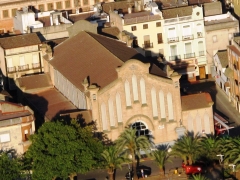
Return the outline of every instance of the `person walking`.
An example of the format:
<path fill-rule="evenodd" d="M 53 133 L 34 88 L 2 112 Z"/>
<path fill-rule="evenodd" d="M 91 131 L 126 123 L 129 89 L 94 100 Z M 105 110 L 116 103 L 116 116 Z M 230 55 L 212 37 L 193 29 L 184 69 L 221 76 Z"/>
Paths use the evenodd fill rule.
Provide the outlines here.
<path fill-rule="evenodd" d="M 142 178 L 146 177 L 144 175 L 144 172 L 142 168 L 141 171 Z"/>

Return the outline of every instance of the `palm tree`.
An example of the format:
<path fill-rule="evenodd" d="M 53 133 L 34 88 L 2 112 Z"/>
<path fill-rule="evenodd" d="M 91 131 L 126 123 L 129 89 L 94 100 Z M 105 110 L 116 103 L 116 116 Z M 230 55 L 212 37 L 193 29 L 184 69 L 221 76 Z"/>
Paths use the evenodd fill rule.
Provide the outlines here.
<path fill-rule="evenodd" d="M 109 179 L 112 180 L 113 180 L 113 178 L 114 172 L 116 168 L 120 168 L 121 170 L 122 166 L 121 168 L 122 163 L 129 161 L 128 159 L 123 156 L 119 156 L 119 150 L 116 148 L 117 147 L 112 145 L 108 147 L 103 151 L 103 153 L 101 154 L 105 162 L 107 171 L 109 176 Z"/>
<path fill-rule="evenodd" d="M 210 160 L 211 161 L 216 159 L 217 158 L 217 154 L 219 154 L 221 150 L 221 139 L 218 138 L 220 137 L 216 137 L 213 135 L 208 135 L 204 137 L 203 137 L 200 143 L 202 151 L 201 155 L 207 160 Z"/>
<path fill-rule="evenodd" d="M 164 167 L 166 162 L 169 161 L 170 161 L 169 158 L 170 156 L 168 152 L 168 147 L 164 146 L 166 147 L 161 147 L 161 148 L 152 152 L 154 159 L 158 166 L 160 171 L 160 175 L 163 176 L 164 174 Z"/>
<path fill-rule="evenodd" d="M 193 175 L 193 180 L 210 180 L 208 178 L 200 174 L 196 175 Z"/>
<path fill-rule="evenodd" d="M 138 178 L 137 176 L 136 161 L 136 157 L 140 158 L 140 150 L 142 150 L 146 152 L 148 154 L 151 146 L 151 144 L 149 140 L 146 136 L 140 135 L 142 136 L 136 136 L 136 129 L 128 128 L 126 130 L 121 133 L 119 137 L 116 141 L 116 145 L 123 153 L 127 155 L 131 155 L 132 159 L 132 164 L 134 172 L 134 180 Z"/>
<path fill-rule="evenodd" d="M 201 139 L 201 138 L 198 133 L 197 135 L 196 133 L 195 137 L 193 133 L 191 133 L 187 132 L 184 136 L 182 136 L 177 140 L 175 140 L 175 143 L 172 148 L 172 152 L 171 153 L 180 157 L 183 159 L 185 164 L 188 162 L 189 165 L 192 165 L 195 161 L 199 155 L 201 151 L 200 145 Z"/>

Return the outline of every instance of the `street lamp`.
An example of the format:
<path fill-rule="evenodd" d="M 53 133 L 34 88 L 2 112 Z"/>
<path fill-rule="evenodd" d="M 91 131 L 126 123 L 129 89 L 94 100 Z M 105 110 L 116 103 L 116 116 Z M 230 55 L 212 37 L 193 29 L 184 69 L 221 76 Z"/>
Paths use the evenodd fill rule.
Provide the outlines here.
<path fill-rule="evenodd" d="M 219 157 L 219 162 L 221 166 L 222 170 L 222 172 L 223 180 L 224 180 L 224 160 L 223 162 L 224 158 L 223 160 L 224 155 L 220 154 L 216 155 Z"/>

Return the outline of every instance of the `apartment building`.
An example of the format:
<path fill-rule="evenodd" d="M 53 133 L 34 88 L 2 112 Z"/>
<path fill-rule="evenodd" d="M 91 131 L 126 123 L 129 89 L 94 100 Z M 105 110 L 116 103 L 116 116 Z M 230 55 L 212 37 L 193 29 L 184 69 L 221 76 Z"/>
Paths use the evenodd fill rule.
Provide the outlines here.
<path fill-rule="evenodd" d="M 214 66 L 213 60 L 213 56 L 220 50 L 226 50 L 228 45 L 230 45 L 233 37 L 235 33 L 239 32 L 239 23 L 237 19 L 229 12 L 225 14 L 216 15 L 205 17 L 204 16 L 205 35 L 207 51 L 207 66 L 208 72 L 211 72 L 207 75 L 212 75 L 211 70 L 212 72 L 211 67 Z"/>
<path fill-rule="evenodd" d="M 164 45 L 164 54 L 165 60 L 173 69 L 182 74 L 182 78 L 188 79 L 189 81 L 196 80 L 196 78 L 202 79 L 206 78 L 208 73 L 206 57 L 206 48 L 204 27 L 203 14 L 203 8 L 198 6 L 189 6 L 187 7 L 183 7 L 171 9 L 162 10 L 163 17 L 164 21 L 164 25 L 163 29 L 164 33 L 163 39 Z"/>
<path fill-rule="evenodd" d="M 35 123 L 34 114 L 32 110 L 27 106 L 23 106 L 18 104 L 12 103 L 5 101 L 0 101 L 0 148 L 3 149 L 15 149 L 18 154 L 23 154 L 27 150 L 31 143 L 29 140 L 29 136 L 35 132 Z"/>
<path fill-rule="evenodd" d="M 46 0 L 36 0 L 38 1 L 31 0 L 27 1 L 17 0 L 10 1 L 6 0 L 0 0 L 0 33 L 12 32 L 13 30 L 13 19 L 16 15 L 17 10 L 21 10 L 22 8 L 27 7 L 35 12 L 42 12 L 56 10 L 63 11 L 61 10 L 66 10 L 70 13 L 75 13 L 84 12 L 88 11 L 93 10 L 93 5 L 100 2 L 110 2 L 113 0 L 103 0 L 105 1 L 97 0 Z"/>
<path fill-rule="evenodd" d="M 56 88 L 79 109 L 85 110 L 91 112 L 91 119 L 96 122 L 97 131 L 105 133 L 109 139 L 115 140 L 124 129 L 127 126 L 131 125 L 138 130 L 139 135 L 155 136 L 153 140 L 157 146 L 157 144 L 173 143 L 175 139 L 184 134 L 186 130 L 192 130 L 196 132 L 209 134 L 214 132 L 212 107 L 213 103 L 209 94 L 193 95 L 189 98 L 185 97 L 181 101 L 179 79 L 182 76 L 172 70 L 168 75 L 135 50 L 127 46 L 127 44 L 117 40 L 88 32 L 82 31 L 55 47 L 53 56 L 48 58 L 51 80 Z M 196 106 L 191 105 L 196 103 Z"/>
<path fill-rule="evenodd" d="M 42 73 L 43 71 L 43 67 L 42 56 L 40 48 L 41 42 L 37 34 L 35 33 L 29 33 L 31 34 L 27 34 L 21 35 L 8 37 L 4 38 L 0 38 L 0 65 L 2 73 L 4 87 L 11 88 L 9 89 L 14 89 L 15 87 L 15 82 L 16 78 L 30 74 Z"/>

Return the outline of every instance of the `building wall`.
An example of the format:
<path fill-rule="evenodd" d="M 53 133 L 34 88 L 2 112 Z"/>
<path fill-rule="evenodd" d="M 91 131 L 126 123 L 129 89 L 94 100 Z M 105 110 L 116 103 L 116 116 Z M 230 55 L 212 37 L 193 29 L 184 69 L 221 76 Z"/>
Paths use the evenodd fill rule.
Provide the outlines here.
<path fill-rule="evenodd" d="M 89 89 L 90 93 L 90 101 L 92 108 L 93 119 L 97 120 L 98 129 L 106 133 L 110 139 L 115 140 L 124 129 L 127 126 L 137 122 L 142 122 L 150 131 L 154 138 L 154 143 L 159 144 L 169 142 L 177 138 L 177 134 L 175 128 L 179 125 L 179 121 L 181 118 L 181 108 L 179 84 L 178 83 L 180 76 L 176 76 L 171 79 L 154 76 L 149 74 L 149 64 L 144 64 L 136 60 L 128 60 L 122 67 L 117 69 L 119 78 L 107 86 L 97 92 L 98 91 Z M 140 85 L 144 83 L 144 88 Z"/>
<path fill-rule="evenodd" d="M 81 0 L 77 6 L 74 3 L 74 0 L 69 0 L 70 4 L 71 5 L 67 7 L 65 2 L 69 1 L 67 0 L 38 0 L 36 1 L 16 1 L 15 3 L 12 1 L 8 3 L 6 3 L 2 1 L 0 1 L 0 30 L 4 29 L 6 33 L 8 30 L 12 33 L 13 24 L 13 20 L 12 18 L 14 17 L 13 10 L 17 9 L 18 10 L 19 10 L 24 7 L 33 6 L 37 9 L 40 10 L 41 7 L 43 7 L 42 11 L 59 10 L 69 10 L 76 11 L 77 7 L 78 7 L 79 10 L 80 6 L 82 11 L 89 11 L 91 8 L 93 11 L 93 5 L 99 1 L 88 0 Z M 106 2 L 113 2 L 113 0 L 104 0 L 105 3 Z M 61 2 L 61 7 L 59 7 L 57 3 L 58 3 Z M 103 2 L 102 0 L 98 2 Z M 8 12 L 7 14 L 5 13 Z"/>

